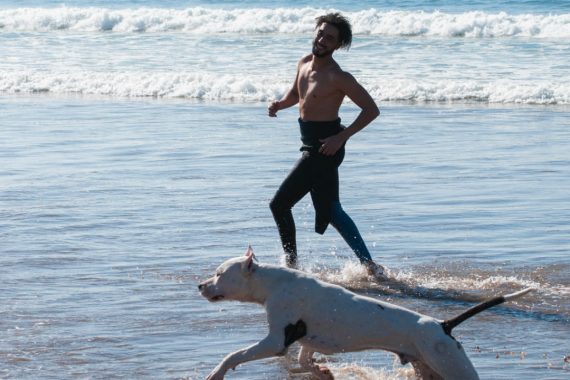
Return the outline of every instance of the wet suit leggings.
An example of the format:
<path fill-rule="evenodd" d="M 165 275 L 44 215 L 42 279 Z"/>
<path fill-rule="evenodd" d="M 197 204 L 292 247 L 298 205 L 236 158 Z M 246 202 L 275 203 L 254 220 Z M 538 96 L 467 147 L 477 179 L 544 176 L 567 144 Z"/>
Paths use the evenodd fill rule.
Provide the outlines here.
<path fill-rule="evenodd" d="M 330 167 L 331 172 L 323 184 L 314 179 L 320 175 L 314 171 L 314 160 L 309 152 L 304 152 L 302 157 L 298 161 L 278 190 L 270 203 L 270 208 L 277 225 L 282 245 L 286 255 L 287 265 L 296 266 L 297 251 L 295 222 L 292 213 L 292 207 L 310 191 L 312 196 L 320 190 L 319 186 L 326 186 L 326 191 L 332 195 L 330 205 L 330 223 L 340 234 L 362 263 L 366 263 L 372 261 L 370 254 L 355 224 L 348 214 L 344 211 L 340 203 L 338 193 L 338 166 L 342 160 L 344 153 L 336 165 Z M 322 165 L 318 169 L 322 171 Z"/>

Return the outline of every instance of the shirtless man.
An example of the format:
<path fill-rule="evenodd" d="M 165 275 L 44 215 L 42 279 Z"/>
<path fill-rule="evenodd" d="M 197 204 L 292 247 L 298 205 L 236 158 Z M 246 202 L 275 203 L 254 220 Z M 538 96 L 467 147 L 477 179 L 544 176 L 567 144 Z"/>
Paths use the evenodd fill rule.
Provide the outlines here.
<path fill-rule="evenodd" d="M 374 263 L 366 246 L 355 224 L 342 208 L 339 199 L 338 169 L 344 157 L 344 147 L 347 140 L 374 120 L 379 114 L 379 109 L 370 95 L 355 79 L 351 74 L 342 70 L 332 56 L 333 52 L 340 48 L 349 48 L 352 38 L 351 26 L 348 20 L 338 13 L 319 16 L 316 20 L 316 35 L 313 42 L 312 53 L 302 58 L 298 64 L 296 78 L 291 89 L 285 94 L 281 100 L 272 102 L 268 107 L 268 115 L 275 118 L 278 111 L 299 103 L 299 120 L 302 144 L 302 155 L 281 185 L 269 204 L 278 228 L 283 248 L 286 255 L 286 265 L 295 268 L 297 259 L 296 232 L 291 208 L 310 191 L 316 214 L 315 231 L 323 235 L 329 223 L 335 227 L 371 275 L 382 276 L 383 267 Z M 340 124 L 339 109 L 345 97 L 351 99 L 362 110 L 351 125 L 346 128 Z"/>

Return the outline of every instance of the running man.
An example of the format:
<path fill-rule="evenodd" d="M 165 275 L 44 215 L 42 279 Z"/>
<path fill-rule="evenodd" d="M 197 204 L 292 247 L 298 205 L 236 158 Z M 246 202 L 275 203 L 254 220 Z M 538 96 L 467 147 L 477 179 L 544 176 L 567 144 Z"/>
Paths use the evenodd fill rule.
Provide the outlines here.
<path fill-rule="evenodd" d="M 316 214 L 315 231 L 320 234 L 324 233 L 329 223 L 337 230 L 371 275 L 379 276 L 383 274 L 384 268 L 374 262 L 355 224 L 341 206 L 339 198 L 339 185 L 338 168 L 343 160 L 345 152 L 344 147 L 348 139 L 372 122 L 380 113 L 378 107 L 370 95 L 355 79 L 351 74 L 342 70 L 332 56 L 335 51 L 340 48 L 349 49 L 352 39 L 351 25 L 348 20 L 337 12 L 317 17 L 312 53 L 302 58 L 298 63 L 296 78 L 291 88 L 281 100 L 270 103 L 268 107 L 268 116 L 276 117 L 278 111 L 299 104 L 299 120 L 302 144 L 301 149 L 302 155 L 281 185 L 270 203 L 270 208 L 275 219 L 286 258 L 287 267 L 297 267 L 296 230 L 291 208 L 308 193 L 310 193 Z M 339 116 L 339 109 L 346 96 L 362 110 L 351 125 L 345 128 L 341 123 Z"/>

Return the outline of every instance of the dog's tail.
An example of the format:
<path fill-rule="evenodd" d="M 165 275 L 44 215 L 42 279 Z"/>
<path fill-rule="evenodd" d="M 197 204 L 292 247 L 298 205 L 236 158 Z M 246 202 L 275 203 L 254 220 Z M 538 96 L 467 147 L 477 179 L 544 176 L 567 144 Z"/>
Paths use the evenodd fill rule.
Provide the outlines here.
<path fill-rule="evenodd" d="M 457 326 L 469 318 L 483 311 L 492 307 L 517 298 L 522 296 L 535 289 L 531 288 L 526 288 L 526 289 L 510 294 L 502 296 L 498 296 L 485 301 L 469 309 L 463 313 L 457 316 L 441 323 L 444 330 L 447 335 L 451 335 L 451 331 Z"/>

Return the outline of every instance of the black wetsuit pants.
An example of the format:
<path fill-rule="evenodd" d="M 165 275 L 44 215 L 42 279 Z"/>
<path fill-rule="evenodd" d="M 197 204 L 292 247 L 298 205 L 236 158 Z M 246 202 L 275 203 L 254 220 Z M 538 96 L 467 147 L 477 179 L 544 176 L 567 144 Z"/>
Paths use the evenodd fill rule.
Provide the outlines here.
<path fill-rule="evenodd" d="M 326 156 L 314 151 L 303 151 L 302 155 L 281 185 L 270 203 L 271 210 L 277 225 L 288 266 L 295 266 L 297 257 L 296 230 L 291 208 L 308 193 L 310 192 L 317 214 L 315 228 L 318 233 L 324 233 L 329 223 L 333 225 L 356 254 L 360 261 L 364 263 L 372 260 L 369 252 L 355 224 L 342 208 L 339 199 L 339 184 L 338 169 L 344 158 L 344 146 L 333 156 Z"/>

